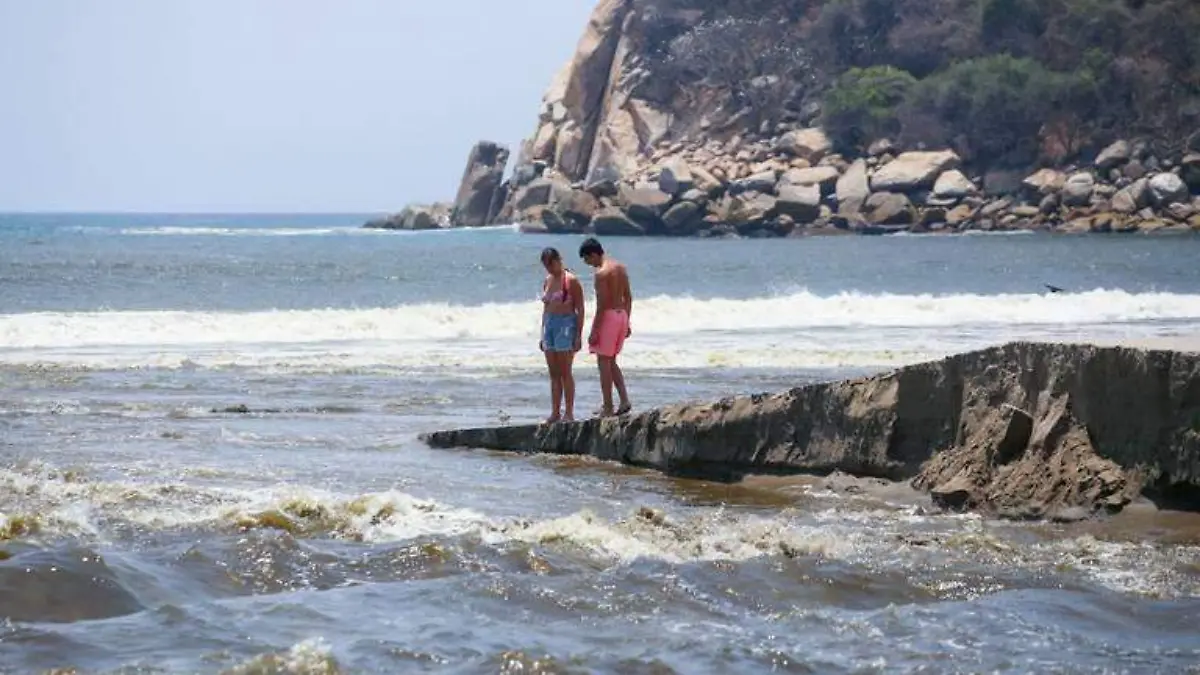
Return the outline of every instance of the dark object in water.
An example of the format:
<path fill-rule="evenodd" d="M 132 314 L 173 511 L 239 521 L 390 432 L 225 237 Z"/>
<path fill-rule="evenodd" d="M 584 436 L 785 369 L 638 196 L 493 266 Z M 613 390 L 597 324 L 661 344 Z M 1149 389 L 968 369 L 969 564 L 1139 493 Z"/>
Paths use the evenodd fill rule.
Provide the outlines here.
<path fill-rule="evenodd" d="M 1058 287 L 1048 284 L 1043 285 L 1052 293 L 1058 293 L 1065 292 L 1063 288 Z"/>

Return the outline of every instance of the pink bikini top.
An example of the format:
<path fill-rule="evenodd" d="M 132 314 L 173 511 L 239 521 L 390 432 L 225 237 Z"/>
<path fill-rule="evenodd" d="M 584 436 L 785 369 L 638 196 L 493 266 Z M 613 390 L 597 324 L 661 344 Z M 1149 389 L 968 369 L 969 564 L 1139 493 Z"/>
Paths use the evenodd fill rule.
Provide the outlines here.
<path fill-rule="evenodd" d="M 571 296 L 569 291 L 566 287 L 566 278 L 564 274 L 563 281 L 564 286 L 560 290 L 552 292 L 547 289 L 543 294 L 542 299 L 543 303 L 558 302 L 565 303 L 571 300 Z"/>

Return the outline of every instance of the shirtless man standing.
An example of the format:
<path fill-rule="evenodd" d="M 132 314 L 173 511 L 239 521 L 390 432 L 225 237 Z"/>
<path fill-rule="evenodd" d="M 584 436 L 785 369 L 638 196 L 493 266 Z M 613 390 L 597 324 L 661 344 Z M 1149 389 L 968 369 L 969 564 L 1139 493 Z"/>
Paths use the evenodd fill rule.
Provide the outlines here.
<path fill-rule="evenodd" d="M 619 398 L 619 407 L 615 410 L 615 415 L 625 415 L 631 408 L 622 371 L 616 361 L 626 339 L 631 335 L 630 320 L 632 309 L 632 295 L 626 267 L 616 260 L 606 257 L 601 245 L 595 238 L 589 238 L 581 245 L 579 253 L 584 262 L 595 269 L 596 310 L 588 343 L 590 352 L 597 356 L 600 374 L 603 401 L 602 416 L 613 416 L 612 388 L 615 384 Z"/>

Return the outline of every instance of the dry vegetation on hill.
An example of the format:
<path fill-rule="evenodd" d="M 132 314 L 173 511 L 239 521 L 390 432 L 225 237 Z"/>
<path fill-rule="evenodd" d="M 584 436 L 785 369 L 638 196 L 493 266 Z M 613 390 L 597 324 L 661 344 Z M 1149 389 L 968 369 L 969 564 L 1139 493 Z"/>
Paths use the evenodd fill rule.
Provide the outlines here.
<path fill-rule="evenodd" d="M 743 123 L 810 122 L 814 112 L 842 149 L 851 153 L 883 135 L 893 135 L 907 145 L 951 146 L 970 163 L 1022 166 L 1038 161 L 1062 162 L 1077 154 L 1098 151 L 1116 138 L 1147 137 L 1164 153 L 1178 152 L 1200 126 L 1200 4 L 1193 0 L 763 0 L 672 0 L 642 9 L 639 67 L 646 71 L 635 94 L 673 108 L 680 127 L 718 124 L 751 109 L 736 120 Z M 706 117 L 687 112 L 703 108 Z"/>

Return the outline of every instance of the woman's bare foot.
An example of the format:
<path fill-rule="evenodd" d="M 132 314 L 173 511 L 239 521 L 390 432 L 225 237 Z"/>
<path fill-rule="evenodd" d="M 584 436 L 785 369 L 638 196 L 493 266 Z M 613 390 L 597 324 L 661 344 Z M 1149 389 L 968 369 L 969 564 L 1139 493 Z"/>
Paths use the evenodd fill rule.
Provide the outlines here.
<path fill-rule="evenodd" d="M 616 411 L 616 416 L 622 416 L 630 413 L 632 409 L 632 405 L 628 402 L 625 402 L 620 405 Z"/>
<path fill-rule="evenodd" d="M 562 421 L 566 423 L 572 423 L 575 421 L 573 413 L 566 413 L 563 418 Z"/>
<path fill-rule="evenodd" d="M 555 424 L 561 421 L 561 417 L 558 413 L 554 413 L 543 421 L 543 424 Z"/>

